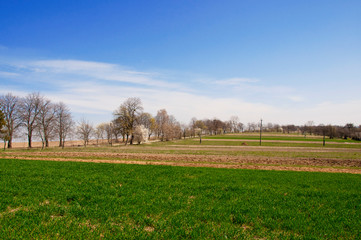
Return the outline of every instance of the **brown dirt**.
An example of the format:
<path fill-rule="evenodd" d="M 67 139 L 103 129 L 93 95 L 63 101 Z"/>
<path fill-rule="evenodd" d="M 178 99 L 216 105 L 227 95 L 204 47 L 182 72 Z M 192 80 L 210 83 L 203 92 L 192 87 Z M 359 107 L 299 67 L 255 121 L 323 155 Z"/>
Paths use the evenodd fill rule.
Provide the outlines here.
<path fill-rule="evenodd" d="M 259 142 L 259 139 L 202 139 L 202 141 L 210 141 L 235 142 L 245 142 L 243 143 L 250 142 Z M 321 146 L 322 142 L 323 141 L 303 141 L 291 140 L 293 141 L 287 140 L 263 140 L 262 138 L 262 142 L 268 142 L 287 143 L 303 143 L 308 144 L 306 143 L 320 144 Z M 326 145 L 329 144 L 338 144 L 349 145 L 349 144 L 356 145 L 360 145 L 361 147 L 361 143 L 347 142 L 337 142 L 329 140 L 326 140 Z M 197 139 L 192 139 L 195 141 L 200 141 Z"/>
<path fill-rule="evenodd" d="M 321 147 L 323 148 L 317 147 L 285 147 L 263 146 L 234 146 L 202 145 L 204 146 L 196 145 L 169 145 L 166 147 L 151 147 L 151 149 L 158 150 L 185 150 L 189 149 L 196 150 L 201 150 L 224 151 L 276 151 L 299 152 L 361 152 L 361 148 L 333 148 Z"/>
<path fill-rule="evenodd" d="M 322 172 L 339 172 L 361 174 L 361 160 L 352 160 L 305 158 L 272 157 L 254 156 L 229 156 L 207 155 L 177 154 L 161 154 L 139 153 L 126 153 L 94 152 L 8 152 L 4 152 L 1 158 L 7 158 L 31 160 L 66 161 L 109 163 L 142 164 L 182 166 L 201 167 L 230 168 L 256 169 L 271 170 L 305 171 Z"/>

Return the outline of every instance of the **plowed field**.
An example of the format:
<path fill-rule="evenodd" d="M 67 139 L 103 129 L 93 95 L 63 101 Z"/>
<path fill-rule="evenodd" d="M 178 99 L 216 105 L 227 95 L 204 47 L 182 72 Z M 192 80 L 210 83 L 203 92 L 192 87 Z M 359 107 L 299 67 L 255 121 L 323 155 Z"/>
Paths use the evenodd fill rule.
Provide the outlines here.
<path fill-rule="evenodd" d="M 0 154 L 0 158 L 13 159 L 37 160 L 58 161 L 98 162 L 107 163 L 136 164 L 168 165 L 179 166 L 225 168 L 232 168 L 274 170 L 301 171 L 324 172 L 337 172 L 361 174 L 361 148 L 351 148 L 301 147 L 277 147 L 249 146 L 191 145 L 186 145 L 187 141 L 178 141 L 171 143 L 162 143 L 131 146 L 120 145 L 111 147 L 88 147 L 66 148 L 62 150 L 58 148 L 52 148 L 41 151 L 40 149 L 34 150 L 23 150 L 5 151 Z"/>

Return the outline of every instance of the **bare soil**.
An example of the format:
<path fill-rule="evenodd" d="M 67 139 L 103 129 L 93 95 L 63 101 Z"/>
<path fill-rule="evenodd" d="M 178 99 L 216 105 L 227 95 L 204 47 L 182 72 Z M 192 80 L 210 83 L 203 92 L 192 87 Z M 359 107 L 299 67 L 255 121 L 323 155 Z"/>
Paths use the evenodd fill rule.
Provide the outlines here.
<path fill-rule="evenodd" d="M 205 150 L 209 149 L 217 151 L 278 151 L 299 152 L 355 152 L 361 152 L 361 148 L 335 148 L 321 147 L 323 148 L 317 147 L 285 147 L 263 146 L 234 146 L 202 145 L 204 146 L 196 145 L 170 145 L 166 147 L 152 147 L 152 149 L 163 150 L 168 150 L 172 149 L 185 150 L 189 149 L 196 150 Z"/>
<path fill-rule="evenodd" d="M 259 142 L 259 139 L 202 139 L 202 141 L 217 141 L 228 142 L 226 141 L 233 142 Z M 286 140 L 263 140 L 262 138 L 262 142 L 268 142 L 287 143 L 305 143 L 305 144 L 309 143 L 318 144 L 322 144 L 322 141 L 300 141 L 294 140 L 290 141 Z M 360 145 L 361 147 L 361 143 L 342 142 L 338 142 L 327 140 L 326 139 L 326 144 L 340 144 L 344 145 L 351 144 Z M 195 141 L 199 141 L 199 139 L 192 139 Z"/>
<path fill-rule="evenodd" d="M 351 160 L 307 158 L 268 157 L 264 156 L 229 156 L 207 155 L 180 154 L 138 153 L 122 153 L 100 152 L 5 152 L 0 155 L 3 158 L 34 160 L 61 161 L 93 162 L 100 163 L 144 164 L 199 167 L 230 168 L 254 169 L 273 170 L 302 171 L 323 172 L 336 172 L 361 174 L 361 160 Z"/>

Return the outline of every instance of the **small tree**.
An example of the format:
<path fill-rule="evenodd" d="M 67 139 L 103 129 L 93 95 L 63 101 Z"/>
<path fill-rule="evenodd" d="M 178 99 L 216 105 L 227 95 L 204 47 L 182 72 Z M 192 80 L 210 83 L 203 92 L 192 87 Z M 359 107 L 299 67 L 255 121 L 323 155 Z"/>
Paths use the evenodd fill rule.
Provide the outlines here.
<path fill-rule="evenodd" d="M 56 123 L 56 108 L 54 104 L 52 104 L 50 100 L 44 99 L 43 100 L 40 107 L 39 115 L 37 119 L 37 127 L 40 138 L 41 136 L 42 144 L 42 148 L 47 147 L 49 147 L 49 139 L 53 137 L 54 135 Z"/>
<path fill-rule="evenodd" d="M 38 93 L 31 93 L 23 99 L 20 105 L 20 112 L 22 123 L 22 125 L 27 129 L 28 147 L 32 149 L 32 139 L 34 131 L 35 130 L 37 129 L 39 122 L 38 120 L 42 105 L 43 105 L 44 98 Z"/>
<path fill-rule="evenodd" d="M 20 108 L 21 100 L 19 97 L 15 96 L 10 93 L 8 93 L 8 94 L 0 96 L 0 108 L 4 115 L 6 123 L 6 133 L 5 135 L 7 136 L 6 141 L 8 142 L 7 146 L 8 148 L 12 148 L 12 141 L 17 131 L 20 127 L 22 122 L 21 121 Z"/>
<path fill-rule="evenodd" d="M 5 117 L 2 111 L 1 110 L 0 108 L 0 132 L 6 124 Z"/>
<path fill-rule="evenodd" d="M 75 125 L 71 115 L 70 110 L 64 103 L 61 102 L 55 105 L 56 112 L 55 117 L 55 126 L 56 132 L 59 137 L 59 147 L 60 147 L 64 148 L 66 139 L 68 136 L 73 130 L 74 125 Z"/>
<path fill-rule="evenodd" d="M 82 119 L 77 128 L 77 132 L 78 136 L 82 139 L 84 143 L 84 147 L 86 147 L 87 146 L 92 135 L 93 135 L 94 129 L 91 123 L 84 119 Z"/>
<path fill-rule="evenodd" d="M 198 135 L 200 140 L 200 145 L 202 142 L 202 136 L 203 132 L 206 128 L 206 127 L 204 123 L 202 120 L 197 120 L 195 123 L 195 128 L 196 126 L 195 131 L 197 135 Z"/>
<path fill-rule="evenodd" d="M 6 142 L 8 139 L 7 131 L 4 129 L 3 129 L 6 125 L 5 117 L 2 111 L 0 109 L 0 138 L 4 140 L 4 149 L 5 151 L 6 143 Z"/>
<path fill-rule="evenodd" d="M 133 132 L 137 122 L 138 118 L 141 113 L 143 109 L 141 100 L 138 98 L 129 98 L 124 102 L 120 105 L 120 107 L 112 114 L 116 117 L 115 121 L 120 128 L 122 128 L 127 138 L 127 140 L 125 144 L 127 144 L 129 136 L 131 136 L 130 143 L 131 145 L 133 142 Z"/>
<path fill-rule="evenodd" d="M 114 123 L 112 122 L 108 123 L 106 123 L 105 125 L 105 129 L 106 137 L 109 145 L 110 143 L 111 147 L 113 143 L 114 127 Z"/>
<path fill-rule="evenodd" d="M 97 141 L 97 146 L 99 143 L 100 138 L 103 142 L 104 139 L 104 135 L 106 134 L 106 129 L 107 123 L 102 123 L 98 125 L 97 124 L 95 131 L 95 133 Z"/>
<path fill-rule="evenodd" d="M 157 134 L 159 138 L 159 136 L 161 137 L 161 141 L 164 141 L 165 139 L 166 134 L 169 123 L 169 116 L 166 110 L 164 109 L 162 109 L 158 111 L 156 117 L 155 116 L 157 127 L 158 125 Z"/>
<path fill-rule="evenodd" d="M 134 137 L 134 141 L 138 142 L 139 145 L 142 142 L 147 142 L 148 140 L 148 129 L 142 125 L 137 125 L 133 133 Z"/>

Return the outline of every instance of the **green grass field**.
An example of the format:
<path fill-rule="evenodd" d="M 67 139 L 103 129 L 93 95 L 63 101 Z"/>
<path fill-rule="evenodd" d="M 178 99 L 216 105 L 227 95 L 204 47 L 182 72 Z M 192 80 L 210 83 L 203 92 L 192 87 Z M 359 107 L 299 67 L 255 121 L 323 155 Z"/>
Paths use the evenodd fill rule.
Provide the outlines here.
<path fill-rule="evenodd" d="M 231 238 L 244 239 L 361 239 L 361 175 L 345 174 L 246 170 L 127 165 L 65 162 L 29 161 L 0 159 L 0 239 L 101 239 L 164 239 L 205 238 L 226 239 Z"/>

